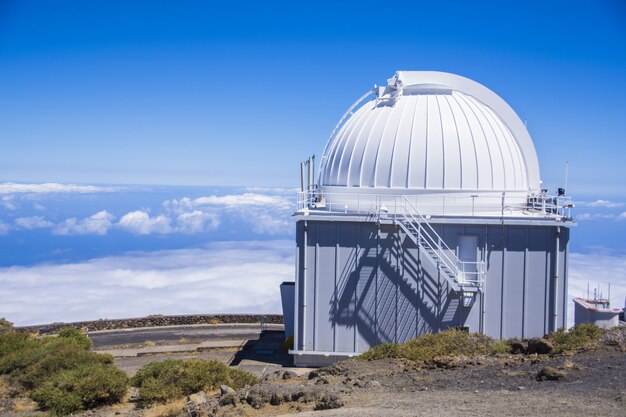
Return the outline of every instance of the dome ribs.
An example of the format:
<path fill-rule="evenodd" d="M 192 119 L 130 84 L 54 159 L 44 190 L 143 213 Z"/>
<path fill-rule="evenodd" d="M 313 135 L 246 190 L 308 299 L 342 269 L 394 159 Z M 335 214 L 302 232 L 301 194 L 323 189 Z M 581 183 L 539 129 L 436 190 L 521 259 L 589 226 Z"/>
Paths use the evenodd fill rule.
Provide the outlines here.
<path fill-rule="evenodd" d="M 538 161 L 534 146 L 526 128 L 517 115 L 500 97 L 485 87 L 469 79 L 447 73 L 411 71 L 397 73 L 389 82 L 389 87 L 372 90 L 373 99 L 351 107 L 350 117 L 340 119 L 342 123 L 325 148 L 326 153 L 322 162 L 321 187 L 330 187 L 327 192 L 342 193 L 341 187 L 348 187 L 351 194 L 363 186 L 363 194 L 437 194 L 443 191 L 459 194 L 455 198 L 467 199 L 471 194 L 483 192 L 498 195 L 503 191 L 527 195 L 528 191 L 540 189 Z M 404 81 L 403 88 L 398 90 L 398 80 Z"/>
<path fill-rule="evenodd" d="M 473 178 L 467 178 L 467 175 L 463 175 L 466 180 L 471 180 L 471 183 L 466 185 L 466 183 L 461 184 L 461 189 L 477 190 L 480 186 L 479 179 L 479 159 L 478 159 L 475 141 L 472 132 L 469 120 L 465 111 L 462 106 L 460 101 L 453 96 L 453 102 L 460 113 L 460 117 L 455 120 L 460 121 L 465 121 L 464 129 L 460 130 L 459 141 L 465 143 L 466 147 L 470 144 L 471 146 L 470 151 L 472 155 L 466 150 L 461 153 L 462 157 L 465 156 L 469 162 L 474 162 L 470 164 L 473 168 L 474 174 Z M 470 141 L 461 139 L 465 136 L 471 139 Z M 464 172 L 469 175 L 469 169 Z M 466 168 L 468 164 L 465 164 Z"/>
<path fill-rule="evenodd" d="M 492 136 L 492 141 L 496 144 L 500 157 L 499 161 L 502 169 L 501 172 L 502 176 L 501 181 L 501 185 L 497 188 L 495 182 L 498 178 L 498 177 L 494 175 L 494 188 L 503 190 L 507 188 L 509 184 L 507 181 L 507 167 L 505 164 L 505 157 L 499 140 L 492 123 L 489 117 L 490 113 L 489 108 L 485 106 L 479 106 L 475 99 L 471 97 L 468 97 L 468 100 L 472 102 L 474 107 L 476 111 L 480 113 L 489 126 L 489 130 Z M 515 186 L 515 183 L 512 185 Z"/>
<path fill-rule="evenodd" d="M 408 146 L 405 182 L 405 187 L 409 189 L 409 180 L 411 176 L 411 156 L 412 146 L 414 142 L 414 133 L 415 121 L 417 113 L 417 108 L 418 100 L 411 100 L 414 102 L 413 111 L 413 116 L 411 121 L 410 134 L 410 138 Z"/>
<path fill-rule="evenodd" d="M 359 155 L 359 148 L 364 129 L 367 127 L 373 115 L 373 111 L 369 111 L 366 117 L 359 119 L 360 127 L 357 128 L 358 125 L 355 122 L 355 130 L 359 132 L 357 133 L 354 141 L 354 145 L 349 158 L 345 184 L 348 186 L 360 186 L 359 178 L 360 168 L 362 160 L 362 155 Z M 353 162 L 355 159 L 355 154 L 357 157 L 359 171 L 357 172 L 356 179 L 353 173 Z"/>
<path fill-rule="evenodd" d="M 329 164 L 331 168 L 329 174 L 329 178 L 332 178 L 332 185 L 345 185 L 339 182 L 339 176 L 341 169 L 341 160 L 343 157 L 349 136 L 351 135 L 361 118 L 371 118 L 372 112 L 367 110 L 367 104 L 358 110 L 356 115 L 351 116 L 355 119 L 349 119 L 342 127 L 338 133 L 336 141 L 337 145 L 330 151 L 329 155 L 333 155 L 332 163 Z"/>
<path fill-rule="evenodd" d="M 458 180 L 458 189 L 462 189 L 463 179 L 463 164 L 462 155 L 461 144 L 458 125 L 453 111 L 452 110 L 452 106 L 450 102 L 452 95 L 445 95 L 445 101 L 447 104 L 454 126 L 455 132 L 455 136 L 458 148 L 458 161 L 459 165 Z"/>
<path fill-rule="evenodd" d="M 490 188 L 494 190 L 494 165 L 491 148 L 483 125 L 479 119 L 479 117 L 471 102 L 466 95 L 462 94 L 458 94 L 459 99 L 463 100 L 470 110 L 476 121 L 478 126 L 479 126 L 481 134 L 487 149 L 487 153 L 489 161 L 490 175 Z M 482 151 L 480 155 L 484 154 Z"/>
<path fill-rule="evenodd" d="M 375 106 L 379 109 L 376 113 L 376 117 L 373 123 L 372 127 L 368 133 L 366 143 L 363 152 L 361 160 L 361 166 L 367 162 L 371 157 L 371 152 L 370 148 L 375 145 L 371 144 L 373 143 L 372 137 L 378 126 L 379 122 L 381 118 L 384 113 L 385 107 L 381 107 Z M 375 160 L 368 165 L 373 169 L 368 173 L 369 179 L 368 181 L 364 181 L 364 171 L 362 168 L 359 172 L 359 187 L 373 187 L 372 179 L 373 179 L 375 172 Z M 380 142 L 380 135 L 378 139 Z M 374 154 L 374 158 L 377 156 Z"/>

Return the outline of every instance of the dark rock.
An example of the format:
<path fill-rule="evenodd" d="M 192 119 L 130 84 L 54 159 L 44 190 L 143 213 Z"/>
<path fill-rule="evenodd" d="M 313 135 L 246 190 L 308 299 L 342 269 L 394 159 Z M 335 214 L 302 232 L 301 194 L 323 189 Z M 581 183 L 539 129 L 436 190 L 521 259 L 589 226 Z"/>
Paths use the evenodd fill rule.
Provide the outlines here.
<path fill-rule="evenodd" d="M 566 373 L 550 366 L 546 366 L 540 370 L 535 378 L 539 381 L 552 380 L 562 380 L 566 379 L 567 374 Z"/>
<path fill-rule="evenodd" d="M 208 396 L 204 391 L 200 391 L 200 392 L 193 394 L 188 397 L 187 402 L 185 406 L 185 410 L 190 417 L 214 417 L 218 408 L 218 404 L 216 400 Z"/>
<path fill-rule="evenodd" d="M 511 348 L 511 353 L 516 354 L 526 354 L 527 352 L 528 346 L 528 342 L 522 341 L 516 338 L 509 340 L 509 344 Z"/>
<path fill-rule="evenodd" d="M 221 385 L 220 388 L 220 396 L 223 396 L 229 394 L 235 394 L 235 390 L 232 388 L 226 385 Z"/>
<path fill-rule="evenodd" d="M 345 403 L 337 394 L 331 393 L 326 393 L 317 401 L 314 409 L 319 410 L 334 409 L 342 407 Z"/>
<path fill-rule="evenodd" d="M 329 380 L 325 377 L 319 377 L 315 383 L 317 385 L 324 385 L 329 384 Z"/>
<path fill-rule="evenodd" d="M 553 344 L 548 340 L 544 338 L 533 338 L 528 341 L 528 345 L 526 351 L 527 354 L 549 354 L 553 349 Z"/>
<path fill-rule="evenodd" d="M 291 371 L 285 371 L 282 375 L 282 379 L 284 380 L 291 379 L 297 377 L 297 375 L 295 372 Z"/>
<path fill-rule="evenodd" d="M 219 404 L 219 406 L 222 406 L 231 405 L 236 407 L 237 405 L 238 400 L 237 396 L 235 392 L 231 392 L 233 393 L 228 393 L 224 394 L 220 397 Z"/>

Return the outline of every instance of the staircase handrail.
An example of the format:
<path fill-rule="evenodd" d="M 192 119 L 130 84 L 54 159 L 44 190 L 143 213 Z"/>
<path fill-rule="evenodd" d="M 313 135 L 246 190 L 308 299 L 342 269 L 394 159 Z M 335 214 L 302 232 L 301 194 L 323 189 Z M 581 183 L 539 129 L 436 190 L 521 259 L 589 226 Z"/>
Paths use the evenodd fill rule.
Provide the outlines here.
<path fill-rule="evenodd" d="M 442 250 L 446 250 L 453 254 L 452 250 L 430 224 L 427 220 L 415 207 L 406 196 L 403 196 L 405 205 L 403 204 L 404 214 L 410 216 L 414 223 L 417 223 L 420 227 L 426 231 L 425 236 L 430 239 L 429 246 L 433 249 L 437 249 L 438 253 L 438 256 L 447 261 L 443 263 L 452 271 L 459 273 L 461 272 L 458 266 L 461 262 L 455 254 L 453 259 L 450 258 L 447 253 Z M 407 208 L 406 204 L 410 208 L 410 212 Z M 415 219 L 416 215 L 419 220 Z"/>
<path fill-rule="evenodd" d="M 463 278 L 470 284 L 474 283 L 482 288 L 484 269 L 484 261 L 470 261 L 466 262 L 459 259 L 427 220 L 417 209 L 406 196 L 403 196 L 402 212 L 403 216 L 418 227 L 422 229 L 425 233 L 418 232 L 428 246 L 433 250 L 444 265 L 447 268 L 455 275 L 455 280 L 457 284 L 464 284 L 457 279 L 461 275 L 471 274 L 476 275 L 476 279 L 471 279 Z M 471 264 L 476 266 L 476 271 L 472 272 L 465 271 L 465 264 Z"/>

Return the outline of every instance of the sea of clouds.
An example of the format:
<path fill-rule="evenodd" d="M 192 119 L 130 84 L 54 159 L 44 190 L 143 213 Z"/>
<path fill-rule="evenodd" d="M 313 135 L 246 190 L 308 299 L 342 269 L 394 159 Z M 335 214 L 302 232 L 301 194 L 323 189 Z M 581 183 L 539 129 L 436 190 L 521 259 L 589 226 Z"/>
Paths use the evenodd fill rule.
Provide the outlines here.
<path fill-rule="evenodd" d="M 180 188 L 175 189 L 57 184 L 26 184 L 0 183 L 0 315 L 20 325 L 108 318 L 136 317 L 152 314 L 231 313 L 281 313 L 278 284 L 294 279 L 294 227 L 291 217 L 295 201 L 295 190 L 279 188 Z M 579 202 L 578 226 L 572 233 L 572 246 L 569 274 L 569 298 L 585 295 L 588 285 L 600 287 L 607 296 L 610 281 L 613 306 L 623 307 L 626 291 L 626 253 L 622 239 L 626 216 L 622 202 L 597 199 Z M 569 302 L 569 322 L 573 321 L 573 303 Z"/>

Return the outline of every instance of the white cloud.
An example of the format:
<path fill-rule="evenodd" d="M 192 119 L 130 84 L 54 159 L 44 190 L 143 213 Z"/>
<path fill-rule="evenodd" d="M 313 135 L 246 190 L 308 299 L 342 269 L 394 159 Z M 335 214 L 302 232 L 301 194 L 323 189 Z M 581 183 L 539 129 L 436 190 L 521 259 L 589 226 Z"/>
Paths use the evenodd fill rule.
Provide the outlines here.
<path fill-rule="evenodd" d="M 47 193 L 89 193 L 112 192 L 118 191 L 120 188 L 85 185 L 63 184 L 59 183 L 25 184 L 7 182 L 4 183 L 0 183 L 0 194 L 4 194 Z"/>
<path fill-rule="evenodd" d="M 270 187 L 269 187 L 246 187 L 246 191 L 254 193 L 263 193 L 276 194 L 293 196 L 300 190 L 297 188 Z"/>
<path fill-rule="evenodd" d="M 577 203 L 578 205 L 583 206 L 599 208 L 614 208 L 621 207 L 625 205 L 625 203 L 606 200 L 600 199 L 597 200 L 589 202 L 582 201 Z"/>
<path fill-rule="evenodd" d="M 59 224 L 53 228 L 52 233 L 56 235 L 85 235 L 89 234 L 102 235 L 106 235 L 108 231 L 112 227 L 115 216 L 105 210 L 103 210 L 87 218 L 79 220 L 75 218 L 70 218 Z"/>
<path fill-rule="evenodd" d="M 170 233 L 174 230 L 171 225 L 171 219 L 163 215 L 152 217 L 145 211 L 138 210 L 136 211 L 130 212 L 121 217 L 120 221 L 118 223 L 118 227 L 133 234 L 145 235 L 154 233 L 165 234 Z"/>
<path fill-rule="evenodd" d="M 16 203 L 14 201 L 14 196 L 10 195 L 6 195 L 1 197 L 0 200 L 0 206 L 1 206 L 8 210 L 16 210 L 18 207 Z"/>
<path fill-rule="evenodd" d="M 575 216 L 575 219 L 581 221 L 589 220 L 606 219 L 611 219 L 615 218 L 615 214 L 594 213 L 583 213 Z"/>
<path fill-rule="evenodd" d="M 237 194 L 221 196 L 214 195 L 206 197 L 201 197 L 193 200 L 193 205 L 197 207 L 198 206 L 215 205 L 220 206 L 259 206 L 278 207 L 291 206 L 292 203 L 287 199 L 283 197 L 263 194 L 247 193 L 242 194 Z"/>
<path fill-rule="evenodd" d="M 21 217 L 15 219 L 15 224 L 19 227 L 23 229 L 30 230 L 44 228 L 49 228 L 55 225 L 41 216 L 33 216 L 31 217 Z"/>
<path fill-rule="evenodd" d="M 200 248 L 147 252 L 99 258 L 79 263 L 55 265 L 44 264 L 35 266 L 0 268 L 0 314 L 19 325 L 104 318 L 120 318 L 156 314 L 233 313 L 281 313 L 278 284 L 286 280 L 293 281 L 293 241 L 268 241 L 263 242 L 216 242 Z M 593 287 L 599 283 L 606 294 L 607 283 L 611 281 L 611 299 L 614 307 L 622 307 L 626 293 L 626 256 L 571 253 L 569 270 L 568 321 L 573 324 L 573 298 L 586 294 L 587 282 Z"/>
<path fill-rule="evenodd" d="M 0 220 L 0 235 L 5 235 L 9 232 L 10 228 L 10 226 Z"/>
<path fill-rule="evenodd" d="M 147 252 L 100 258 L 80 263 L 23 267 L 0 268 L 0 315 L 20 325 L 105 318 L 137 317 L 152 314 L 235 313 L 281 313 L 279 284 L 286 280 L 293 280 L 293 243 L 289 241 L 267 241 L 263 242 L 223 242 L 213 243 L 201 248 Z"/>
<path fill-rule="evenodd" d="M 162 203 L 166 211 L 180 214 L 197 211 L 211 214 L 215 216 L 232 215 L 249 225 L 252 231 L 259 234 L 273 235 L 290 234 L 293 230 L 293 223 L 290 218 L 294 207 L 294 200 L 281 196 L 252 193 L 245 193 L 220 196 L 214 195 L 191 199 L 187 197 L 181 199 L 167 200 Z"/>
<path fill-rule="evenodd" d="M 177 231 L 189 234 L 199 233 L 208 230 L 215 230 L 220 224 L 219 216 L 213 213 L 208 213 L 198 210 L 193 211 L 180 214 L 177 218 Z"/>
<path fill-rule="evenodd" d="M 624 212 L 623 212 L 617 216 L 617 219 L 620 220 L 626 220 L 626 211 Z"/>

